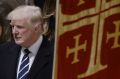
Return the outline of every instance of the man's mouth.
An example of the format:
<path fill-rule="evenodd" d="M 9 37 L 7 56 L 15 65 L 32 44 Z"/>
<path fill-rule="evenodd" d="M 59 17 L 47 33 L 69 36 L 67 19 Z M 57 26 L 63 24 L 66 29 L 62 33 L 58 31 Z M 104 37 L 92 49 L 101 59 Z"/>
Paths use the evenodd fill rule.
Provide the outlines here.
<path fill-rule="evenodd" d="M 14 36 L 15 40 L 18 40 L 22 37 L 19 37 L 15 36 L 15 38 Z"/>

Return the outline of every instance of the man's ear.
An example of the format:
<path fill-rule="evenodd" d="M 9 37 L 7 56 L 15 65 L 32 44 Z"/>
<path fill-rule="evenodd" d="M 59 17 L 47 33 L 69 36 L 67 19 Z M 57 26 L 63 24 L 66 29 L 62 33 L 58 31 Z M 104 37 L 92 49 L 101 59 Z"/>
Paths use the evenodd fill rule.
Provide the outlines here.
<path fill-rule="evenodd" d="M 34 30 L 37 31 L 40 29 L 40 26 L 38 22 L 36 25 L 35 23 L 35 27 Z"/>

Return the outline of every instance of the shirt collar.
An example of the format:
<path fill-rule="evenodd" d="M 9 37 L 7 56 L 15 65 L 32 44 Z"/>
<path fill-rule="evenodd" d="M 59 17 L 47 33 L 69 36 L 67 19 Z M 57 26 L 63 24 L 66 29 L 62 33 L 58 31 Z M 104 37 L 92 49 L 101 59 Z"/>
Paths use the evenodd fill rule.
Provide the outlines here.
<path fill-rule="evenodd" d="M 32 54 L 35 55 L 36 55 L 41 45 L 43 38 L 42 34 L 35 43 L 28 48 L 29 50 L 29 52 L 30 50 Z M 23 49 L 25 49 L 24 47 Z"/>

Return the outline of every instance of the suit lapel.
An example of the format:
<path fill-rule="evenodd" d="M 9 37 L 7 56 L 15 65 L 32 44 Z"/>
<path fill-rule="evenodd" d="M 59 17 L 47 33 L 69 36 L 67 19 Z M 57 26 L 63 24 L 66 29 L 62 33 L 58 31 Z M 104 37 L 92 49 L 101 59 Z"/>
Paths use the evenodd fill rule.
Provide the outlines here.
<path fill-rule="evenodd" d="M 16 71 L 17 67 L 16 69 L 17 66 L 19 55 L 20 46 L 14 45 L 11 47 L 10 46 L 10 50 L 8 49 L 9 50 L 8 55 L 7 57 L 9 58 L 7 58 L 9 62 L 8 61 L 9 66 L 7 72 L 9 70 L 8 76 L 9 74 L 9 79 L 16 79 L 16 73 L 17 69 Z"/>
<path fill-rule="evenodd" d="M 49 46 L 48 45 L 47 43 L 48 43 L 44 38 L 40 48 L 39 49 L 39 50 L 34 61 L 30 71 L 29 73 L 29 77 L 32 79 L 34 79 L 34 78 L 40 71 L 48 62 L 50 54 L 48 50 L 45 49 Z"/>

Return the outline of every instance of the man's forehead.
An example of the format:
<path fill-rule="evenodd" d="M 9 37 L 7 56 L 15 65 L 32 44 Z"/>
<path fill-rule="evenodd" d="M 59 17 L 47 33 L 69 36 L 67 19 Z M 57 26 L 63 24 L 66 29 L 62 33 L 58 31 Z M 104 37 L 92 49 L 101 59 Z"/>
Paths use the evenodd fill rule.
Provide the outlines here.
<path fill-rule="evenodd" d="M 11 20 L 10 25 L 20 26 L 31 27 L 32 27 L 31 23 L 29 23 L 28 19 L 18 19 L 16 20 Z"/>
<path fill-rule="evenodd" d="M 22 19 L 17 19 L 11 20 L 11 23 L 14 23 L 12 24 L 17 23 L 27 23 L 28 21 L 28 19 L 24 19 L 26 18 Z"/>

